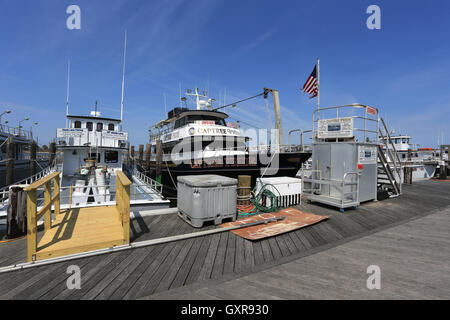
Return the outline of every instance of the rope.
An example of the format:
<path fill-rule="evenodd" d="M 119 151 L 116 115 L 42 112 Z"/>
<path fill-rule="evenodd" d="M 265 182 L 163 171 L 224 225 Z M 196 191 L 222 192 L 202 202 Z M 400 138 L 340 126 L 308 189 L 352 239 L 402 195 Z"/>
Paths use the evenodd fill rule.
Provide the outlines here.
<path fill-rule="evenodd" d="M 251 216 L 262 213 L 266 213 L 279 211 L 280 207 L 278 199 L 281 195 L 278 189 L 274 185 L 270 184 L 263 184 L 259 177 L 259 182 L 261 187 L 258 193 L 256 193 L 256 185 L 252 192 L 253 196 L 253 199 L 250 199 L 251 205 L 237 205 L 238 214 L 242 216 Z M 265 205 L 270 201 L 270 206 Z"/>
<path fill-rule="evenodd" d="M 1 241 L 0 240 L 0 244 L 6 243 L 21 239 L 27 236 L 25 235 L 23 236 L 21 236 L 17 238 L 7 240 Z"/>

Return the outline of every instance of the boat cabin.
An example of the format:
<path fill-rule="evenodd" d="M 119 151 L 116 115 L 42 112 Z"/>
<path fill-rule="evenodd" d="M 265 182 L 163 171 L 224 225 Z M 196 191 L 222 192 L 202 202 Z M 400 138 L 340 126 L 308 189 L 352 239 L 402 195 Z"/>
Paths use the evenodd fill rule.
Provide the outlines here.
<path fill-rule="evenodd" d="M 68 124 L 68 128 L 61 128 L 57 129 L 57 149 L 62 152 L 61 166 L 63 174 L 70 175 L 79 171 L 79 168 L 87 166 L 89 162 L 93 160 L 98 165 L 116 169 L 122 169 L 122 158 L 127 149 L 128 133 L 119 131 L 121 120 L 117 119 L 101 117 L 100 112 L 92 112 L 90 116 L 81 116 L 67 115 Z"/>

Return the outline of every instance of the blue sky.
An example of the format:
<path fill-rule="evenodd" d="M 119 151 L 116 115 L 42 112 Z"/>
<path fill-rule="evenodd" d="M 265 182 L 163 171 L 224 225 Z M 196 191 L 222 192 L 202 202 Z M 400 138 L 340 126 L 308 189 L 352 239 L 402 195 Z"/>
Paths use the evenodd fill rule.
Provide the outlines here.
<path fill-rule="evenodd" d="M 0 108 L 14 111 L 1 119 L 15 126 L 27 115 L 31 120 L 23 124 L 26 130 L 34 120 L 40 123 L 33 131 L 38 134 L 40 144 L 46 143 L 55 136 L 56 128 L 65 126 L 67 60 L 71 59 L 70 114 L 88 114 L 97 99 L 103 116 L 120 117 L 120 105 L 124 30 L 128 30 L 124 128 L 129 132 L 132 144 L 147 143 L 148 127 L 164 117 L 163 93 L 167 96 L 168 109 L 179 104 L 179 81 L 184 89 L 196 86 L 209 88 L 210 96 L 223 101 L 224 90 L 228 102 L 260 93 L 265 86 L 279 90 L 284 131 L 296 128 L 310 129 L 312 115 L 316 102 L 299 90 L 311 72 L 318 56 L 321 60 L 321 103 L 323 107 L 358 102 L 378 107 L 389 126 L 398 132 L 409 133 L 420 146 L 436 146 L 441 131 L 447 144 L 450 138 L 450 1 L 431 1 L 251 1 L 175 0 L 165 1 L 143 0 L 73 1 L 51 0 L 1 0 L 0 5 Z M 269 127 L 264 102 L 262 98 L 241 105 L 230 112 L 231 116 L 259 127 Z M 81 30 L 67 30 L 66 25 L 66 8 L 73 3 L 81 7 Z M 369 30 L 366 26 L 366 7 L 376 3 L 381 9 L 381 30 Z"/>

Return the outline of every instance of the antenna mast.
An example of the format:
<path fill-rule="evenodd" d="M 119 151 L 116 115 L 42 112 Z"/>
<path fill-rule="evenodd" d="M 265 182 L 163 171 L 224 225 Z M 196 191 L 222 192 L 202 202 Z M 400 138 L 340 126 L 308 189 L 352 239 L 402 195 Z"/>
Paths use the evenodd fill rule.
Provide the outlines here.
<path fill-rule="evenodd" d="M 69 95 L 70 77 L 70 58 L 68 61 L 68 71 L 67 86 L 66 103 L 66 129 L 68 126 L 68 119 L 67 117 L 69 113 Z"/>
<path fill-rule="evenodd" d="M 127 31 L 125 31 L 124 49 L 123 64 L 123 74 L 122 85 L 121 104 L 121 116 L 120 121 L 121 119 L 120 127 L 120 131 L 122 131 L 123 116 L 124 98 L 124 89 L 125 77 L 126 55 L 127 37 Z"/>

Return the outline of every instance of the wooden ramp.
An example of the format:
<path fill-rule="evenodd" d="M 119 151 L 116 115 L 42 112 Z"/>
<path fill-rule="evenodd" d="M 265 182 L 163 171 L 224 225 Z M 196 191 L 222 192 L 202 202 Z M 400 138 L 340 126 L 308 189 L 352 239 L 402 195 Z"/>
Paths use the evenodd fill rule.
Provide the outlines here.
<path fill-rule="evenodd" d="M 28 252 L 27 257 L 28 261 L 33 261 L 51 258 L 121 245 L 129 243 L 130 223 L 130 181 L 122 172 L 118 170 L 116 186 L 116 205 L 72 209 L 60 212 L 60 206 L 59 172 L 53 173 L 38 181 L 24 189 L 27 193 L 27 217 L 28 227 L 27 242 Z M 44 196 L 45 202 L 43 208 L 37 213 L 36 200 L 37 189 L 44 185 Z M 37 222 L 44 217 L 44 233 L 41 239 L 37 242 Z M 51 207 L 54 203 L 54 215 L 55 219 L 51 222 Z"/>
<path fill-rule="evenodd" d="M 115 206 L 105 206 L 103 207 L 96 207 L 76 209 L 72 209 L 64 214 L 60 214 L 52 223 L 52 228 L 45 232 L 38 244 L 38 250 L 36 254 L 36 260 L 40 260 L 60 256 L 105 248 L 115 246 L 126 244 L 128 240 L 124 238 L 123 229 L 122 225 L 119 219 L 119 214 Z"/>

